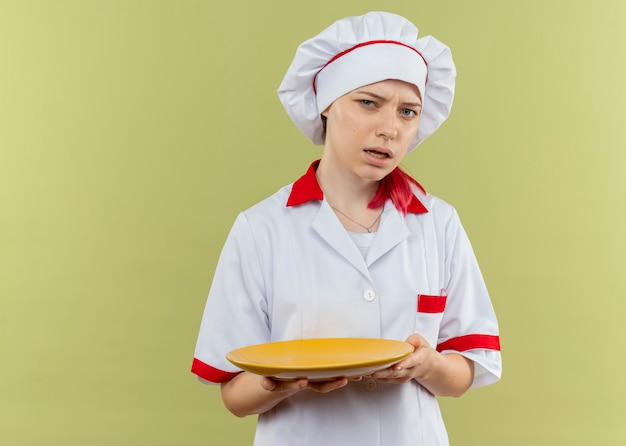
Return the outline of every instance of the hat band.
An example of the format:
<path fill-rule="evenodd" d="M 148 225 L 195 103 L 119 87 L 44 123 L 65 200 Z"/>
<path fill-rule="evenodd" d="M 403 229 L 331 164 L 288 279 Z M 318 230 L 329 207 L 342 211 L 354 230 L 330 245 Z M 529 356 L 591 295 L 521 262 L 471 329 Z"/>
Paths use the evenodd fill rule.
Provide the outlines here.
<path fill-rule="evenodd" d="M 382 44 L 389 44 L 398 45 L 409 49 L 416 53 L 422 60 L 427 69 L 428 65 L 426 60 L 423 56 L 418 50 L 411 46 L 398 41 L 388 40 L 373 40 L 371 41 L 363 42 L 356 45 L 336 55 L 329 60 L 315 75 L 312 82 L 312 85 L 314 93 L 317 94 L 317 79 L 319 74 L 329 65 L 338 59 L 355 50 L 364 47 L 371 45 Z M 427 76 L 425 82 L 425 84 L 427 80 Z"/>
<path fill-rule="evenodd" d="M 425 89 L 428 67 L 424 58 L 415 48 L 397 41 L 376 40 L 362 43 L 338 54 L 326 63 L 314 76 L 313 85 L 318 112 L 322 114 L 332 102 L 351 91 L 361 87 L 389 79 L 394 79 L 406 82 L 416 86 L 422 98 L 425 98 Z"/>

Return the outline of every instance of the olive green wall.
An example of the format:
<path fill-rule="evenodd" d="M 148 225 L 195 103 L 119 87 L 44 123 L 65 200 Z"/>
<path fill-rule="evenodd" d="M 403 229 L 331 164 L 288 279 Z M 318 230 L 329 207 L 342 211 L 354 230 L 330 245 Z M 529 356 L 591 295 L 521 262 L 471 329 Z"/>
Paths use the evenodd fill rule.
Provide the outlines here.
<path fill-rule="evenodd" d="M 221 245 L 236 213 L 298 177 L 319 153 L 290 122 L 274 94 L 298 44 L 340 17 L 380 8 L 400 13 L 451 46 L 458 70 L 457 96 L 451 119 L 403 163 L 429 190 L 456 205 L 479 257 L 501 324 L 505 376 L 500 384 L 442 402 L 453 445 L 621 445 L 626 443 L 626 357 L 621 348 L 626 338 L 626 201 L 624 111 L 626 100 L 626 1 L 575 2 L 563 0 L 391 1 L 344 0 L 223 2 L 180 0 L 0 0 L 0 439 L 6 445 L 247 445 L 253 436 L 254 418 L 236 419 L 221 407 L 218 388 L 201 386 L 189 372 L 200 317 Z"/>

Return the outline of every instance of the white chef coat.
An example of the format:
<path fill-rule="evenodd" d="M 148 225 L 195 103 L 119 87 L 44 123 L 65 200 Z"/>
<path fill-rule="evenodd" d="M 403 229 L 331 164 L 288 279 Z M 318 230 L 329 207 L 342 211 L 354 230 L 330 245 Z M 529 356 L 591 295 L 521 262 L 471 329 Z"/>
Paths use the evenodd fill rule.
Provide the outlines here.
<path fill-rule="evenodd" d="M 501 378 L 501 360 L 497 320 L 472 248 L 454 208 L 445 202 L 417 188 L 406 217 L 389 201 L 385 204 L 379 227 L 364 258 L 361 253 L 326 201 L 315 177 L 316 161 L 302 178 L 238 215 L 221 253 L 203 316 L 191 371 L 207 382 L 220 383 L 241 371 L 225 359 L 226 353 L 240 347 L 274 341 L 323 337 L 356 337 L 404 340 L 413 333 L 419 333 L 441 352 L 458 352 L 475 362 L 474 387 L 490 384 Z M 414 380 L 403 384 L 392 384 L 364 379 L 327 394 L 302 391 L 259 416 L 254 446 L 359 446 L 448 445 L 448 439 L 436 398 Z"/>

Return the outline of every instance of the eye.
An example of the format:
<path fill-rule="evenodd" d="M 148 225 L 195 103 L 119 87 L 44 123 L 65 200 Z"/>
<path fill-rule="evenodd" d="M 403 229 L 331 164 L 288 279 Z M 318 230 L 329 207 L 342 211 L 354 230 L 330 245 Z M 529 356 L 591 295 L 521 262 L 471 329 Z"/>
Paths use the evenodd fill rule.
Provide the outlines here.
<path fill-rule="evenodd" d="M 409 109 L 402 109 L 401 108 L 400 113 L 403 117 L 412 118 L 418 115 L 418 114 L 415 110 Z"/>
<path fill-rule="evenodd" d="M 374 107 L 376 103 L 371 100 L 365 99 L 361 99 L 360 102 L 363 106 L 370 108 Z"/>

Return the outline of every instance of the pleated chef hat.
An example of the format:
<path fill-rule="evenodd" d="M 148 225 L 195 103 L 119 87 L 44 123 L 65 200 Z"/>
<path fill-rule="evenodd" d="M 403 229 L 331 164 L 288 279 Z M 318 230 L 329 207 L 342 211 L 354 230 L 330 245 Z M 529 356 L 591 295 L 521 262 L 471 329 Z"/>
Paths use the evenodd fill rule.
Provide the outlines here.
<path fill-rule="evenodd" d="M 449 47 L 431 36 L 417 38 L 418 28 L 404 17 L 386 12 L 370 12 L 361 16 L 348 17 L 337 21 L 316 36 L 304 42 L 298 47 L 294 58 L 278 90 L 278 95 L 288 114 L 300 130 L 315 144 L 323 145 L 323 127 L 320 115 L 336 99 L 357 88 L 387 79 L 397 79 L 416 85 L 422 96 L 422 110 L 417 133 L 409 148 L 411 150 L 436 131 L 449 115 L 453 100 L 456 72 Z"/>

